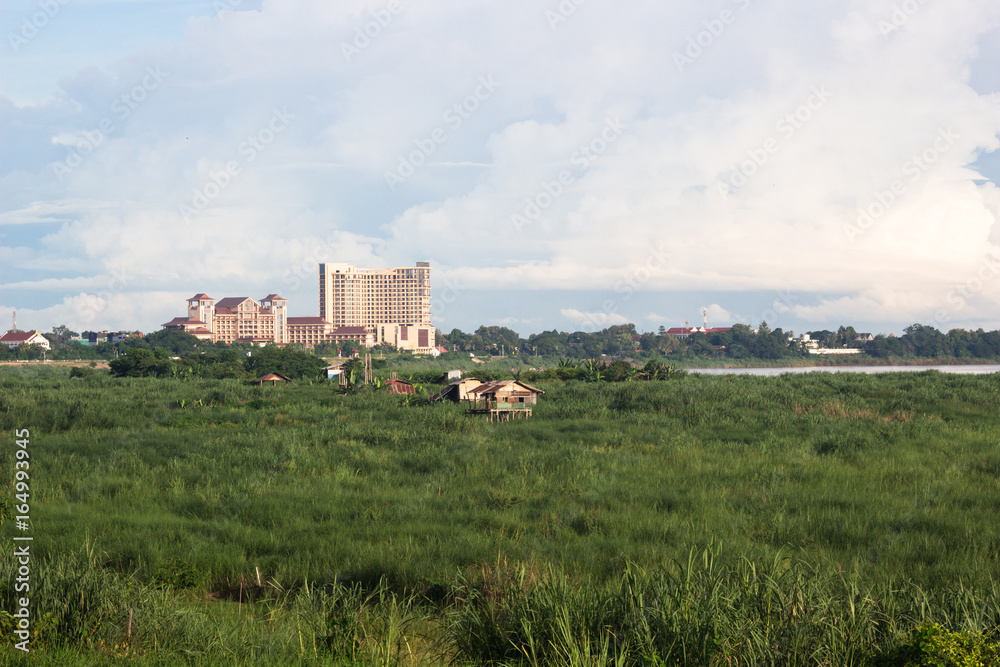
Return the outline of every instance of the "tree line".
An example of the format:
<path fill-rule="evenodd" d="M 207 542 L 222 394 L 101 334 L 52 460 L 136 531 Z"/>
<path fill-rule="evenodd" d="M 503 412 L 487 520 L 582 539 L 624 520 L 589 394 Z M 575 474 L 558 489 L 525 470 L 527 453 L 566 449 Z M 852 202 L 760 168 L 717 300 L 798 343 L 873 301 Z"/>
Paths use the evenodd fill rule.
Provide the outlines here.
<path fill-rule="evenodd" d="M 737 323 L 728 332 L 696 333 L 681 338 L 668 334 L 662 326 L 657 333 L 639 333 L 634 324 L 615 325 L 595 332 L 563 332 L 553 329 L 523 338 L 509 328 L 497 326 L 481 326 L 471 334 L 454 328 L 449 334 L 438 332 L 438 343 L 450 351 L 483 355 L 517 354 L 548 357 L 563 357 L 581 360 L 605 357 L 661 357 L 674 361 L 703 357 L 774 360 L 808 357 L 810 352 L 792 334 L 780 328 L 772 329 L 763 321 L 756 329 Z M 954 329 L 946 333 L 928 325 L 912 324 L 899 336 L 879 334 L 872 340 L 864 339 L 852 326 L 841 326 L 836 330 L 807 331 L 811 340 L 826 348 L 856 348 L 875 358 L 961 358 L 1000 359 L 1000 331 Z"/>
<path fill-rule="evenodd" d="M 482 325 L 470 334 L 456 328 L 449 333 L 437 332 L 437 344 L 456 356 L 517 356 L 530 365 L 533 357 L 564 358 L 578 361 L 606 358 L 661 359 L 676 362 L 698 358 L 712 358 L 776 360 L 808 357 L 809 353 L 800 342 L 780 328 L 772 330 L 764 321 L 755 329 L 738 323 L 728 331 L 692 334 L 683 338 L 667 334 L 662 326 L 658 332 L 639 333 L 634 324 L 615 325 L 593 332 L 544 331 L 524 337 L 508 327 Z M 874 358 L 955 358 L 1000 359 L 1000 331 L 954 329 L 944 333 L 930 325 L 912 324 L 899 336 L 879 334 L 872 340 L 862 339 L 852 326 L 841 326 L 836 331 L 822 330 L 808 332 L 811 339 L 826 348 L 857 348 Z M 60 325 L 45 335 L 53 349 L 47 351 L 36 345 L 25 345 L 12 349 L 0 344 L 0 360 L 114 360 L 134 349 L 148 350 L 157 358 L 195 355 L 226 359 L 225 351 L 240 351 L 245 355 L 256 348 L 248 344 L 207 343 L 176 330 L 162 330 L 142 336 L 137 333 L 117 343 L 100 342 L 96 347 L 74 342 L 78 334 Z M 355 342 L 325 344 L 309 350 L 288 346 L 313 357 L 352 356 L 359 347 Z M 383 346 L 375 352 L 396 353 L 392 346 Z"/>

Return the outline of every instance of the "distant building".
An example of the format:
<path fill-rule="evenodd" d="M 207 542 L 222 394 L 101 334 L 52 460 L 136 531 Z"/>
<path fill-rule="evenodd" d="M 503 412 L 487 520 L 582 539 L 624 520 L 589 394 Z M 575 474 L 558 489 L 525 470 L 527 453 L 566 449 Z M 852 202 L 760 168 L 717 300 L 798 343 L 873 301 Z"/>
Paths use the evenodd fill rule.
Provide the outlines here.
<path fill-rule="evenodd" d="M 367 269 L 344 263 L 324 263 L 319 265 L 319 317 L 337 327 L 362 327 L 375 329 L 374 344 L 389 344 L 398 349 L 430 354 L 435 348 L 435 329 L 430 320 L 430 266 L 428 262 L 417 262 L 415 266 L 379 269 Z"/>
<path fill-rule="evenodd" d="M 228 297 L 218 301 L 201 292 L 188 300 L 188 317 L 179 317 L 163 324 L 164 328 L 182 331 L 206 342 L 231 344 L 236 342 L 261 345 L 270 344 L 282 345 L 294 343 L 309 347 L 324 343 L 335 343 L 351 341 L 365 347 L 374 346 L 375 330 L 362 327 L 337 327 L 319 317 L 288 317 L 287 300 L 276 294 L 271 294 L 258 301 L 248 297 Z"/>
<path fill-rule="evenodd" d="M 11 349 L 15 349 L 23 345 L 38 345 L 47 351 L 51 349 L 49 341 L 36 330 L 26 332 L 14 331 L 9 331 L 0 337 L 0 343 L 6 344 Z"/>
<path fill-rule="evenodd" d="M 435 345 L 435 329 L 430 320 L 430 264 L 417 261 L 416 266 L 387 269 L 360 269 L 354 265 L 329 263 L 319 264 L 319 315 L 315 317 L 288 317 L 287 300 L 273 293 L 258 301 L 248 297 L 228 297 L 218 301 L 201 292 L 188 299 L 187 315 L 163 324 L 164 328 L 182 331 L 206 342 L 241 343 L 282 345 L 292 343 L 310 347 L 325 343 L 355 343 L 367 349 L 384 343 L 401 350 L 431 354 L 439 352 Z"/>
<path fill-rule="evenodd" d="M 674 327 L 666 330 L 666 334 L 675 336 L 679 338 L 685 338 L 696 333 L 710 334 L 727 333 L 732 331 L 732 327 L 718 327 L 714 328 L 698 327 Z"/>
<path fill-rule="evenodd" d="M 89 346 L 95 346 L 103 342 L 112 343 L 116 343 L 124 341 L 134 333 L 123 331 L 102 331 L 100 332 L 88 332 L 88 336 L 87 341 Z M 141 332 L 136 332 L 136 335 L 142 336 Z"/>

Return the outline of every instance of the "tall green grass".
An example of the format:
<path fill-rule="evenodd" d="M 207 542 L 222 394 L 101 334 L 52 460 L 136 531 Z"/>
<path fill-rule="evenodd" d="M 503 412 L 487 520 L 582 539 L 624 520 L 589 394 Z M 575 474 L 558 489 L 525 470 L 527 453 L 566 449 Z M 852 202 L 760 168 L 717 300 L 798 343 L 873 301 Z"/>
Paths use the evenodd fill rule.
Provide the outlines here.
<path fill-rule="evenodd" d="M 1000 507 L 1000 378 L 935 373 L 870 375 L 696 376 L 669 383 L 548 383 L 532 420 L 497 424 L 466 415 L 458 405 L 421 403 L 373 391 L 339 396 L 328 382 L 257 388 L 229 380 L 72 378 L 64 368 L 0 371 L 0 428 L 31 428 L 33 548 L 46 581 L 78 581 L 106 593 L 110 606 L 61 613 L 56 592 L 35 606 L 52 650 L 69 645 L 105 655 L 74 633 L 103 622 L 105 643 L 121 637 L 123 613 L 142 605 L 164 630 L 152 641 L 203 646 L 196 659 L 251 655 L 263 665 L 271 645 L 303 661 L 312 640 L 285 623 L 306 623 L 296 607 L 336 583 L 363 598 L 376 626 L 405 639 L 389 662 L 517 660 L 529 664 L 607 664 L 722 664 L 724 657 L 740 657 L 739 664 L 862 664 L 903 641 L 921 624 L 939 622 L 954 630 L 994 631 L 1000 546 L 995 517 Z M 272 624 L 246 625 L 239 615 L 216 648 L 198 627 L 227 619 L 234 590 L 247 592 L 254 615 L 281 601 Z M 791 620 L 764 614 L 755 606 L 769 588 L 795 610 Z M 497 558 L 525 571 L 526 584 L 489 583 Z M 406 628 L 420 627 L 438 640 L 416 640 L 385 620 L 395 604 Z M 13 477 L 12 447 L 0 454 L 0 476 Z M 461 627 L 494 639 L 462 643 Z M 862 615 L 847 641 L 847 608 Z M 317 650 L 310 659 L 348 660 L 342 656 Z M 689 561 L 692 548 L 710 555 Z M 661 610 L 640 615 L 632 607 Z"/>

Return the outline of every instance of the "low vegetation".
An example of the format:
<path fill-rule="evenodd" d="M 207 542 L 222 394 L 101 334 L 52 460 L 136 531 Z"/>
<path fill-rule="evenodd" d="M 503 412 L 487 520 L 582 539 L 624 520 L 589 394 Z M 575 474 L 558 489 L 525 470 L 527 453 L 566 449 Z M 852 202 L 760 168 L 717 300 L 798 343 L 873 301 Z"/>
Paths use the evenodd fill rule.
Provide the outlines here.
<path fill-rule="evenodd" d="M 32 655 L 0 649 L 3 664 L 145 664 L 900 665 L 996 665 L 1000 626 L 1000 540 L 994 519 L 1000 509 L 1000 376 L 812 374 L 775 377 L 670 375 L 667 381 L 579 382 L 536 379 L 545 393 L 530 420 L 498 424 L 466 415 L 458 404 L 432 404 L 371 389 L 339 394 L 334 383 L 304 378 L 288 386 L 252 386 L 243 379 L 205 376 L 118 377 L 84 366 L 88 371 L 36 367 L 0 369 L 0 428 L 31 429 L 33 630 Z M 0 566 L 0 610 L 14 610 L 13 559 L 8 549 Z M 0 474 L 13 478 L 13 449 L 4 447 Z M 12 619 L 0 612 L 0 628 L 9 639 Z"/>

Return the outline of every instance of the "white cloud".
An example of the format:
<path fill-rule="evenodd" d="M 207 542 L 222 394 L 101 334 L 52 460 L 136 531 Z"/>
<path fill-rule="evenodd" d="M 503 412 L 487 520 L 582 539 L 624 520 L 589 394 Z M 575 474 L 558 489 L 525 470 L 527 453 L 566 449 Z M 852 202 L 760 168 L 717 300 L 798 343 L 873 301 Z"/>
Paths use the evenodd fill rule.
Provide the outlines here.
<path fill-rule="evenodd" d="M 626 324 L 629 322 L 628 318 L 616 313 L 612 313 L 598 312 L 594 313 L 582 312 L 576 309 L 561 309 L 560 314 L 565 318 L 578 325 L 586 325 L 590 328 L 604 328 L 613 325 Z"/>
<path fill-rule="evenodd" d="M 250 11 L 190 17 L 172 39 L 160 28 L 147 48 L 110 63 L 58 51 L 52 57 L 65 59 L 61 94 L 35 106 L 3 102 L 0 131 L 18 142 L 0 160 L 1 224 L 41 230 L 18 236 L 19 253 L 4 252 L 6 288 L 28 307 L 67 299 L 114 270 L 130 273 L 136 296 L 192 291 L 288 291 L 298 313 L 311 314 L 316 297 L 309 259 L 323 243 L 334 258 L 366 266 L 431 260 L 437 281 L 456 280 L 466 287 L 617 292 L 623 281 L 638 291 L 796 291 L 794 305 L 776 299 L 775 310 L 809 322 L 843 318 L 902 323 L 934 316 L 950 296 L 1000 244 L 1000 196 L 994 184 L 978 182 L 970 166 L 981 152 L 1000 148 L 1000 93 L 979 92 L 969 84 L 1000 23 L 1000 6 L 981 0 L 924 5 L 898 30 L 882 36 L 878 23 L 894 11 L 890 0 L 862 4 L 839 0 L 806 10 L 788 0 L 752 4 L 682 73 L 673 59 L 717 12 L 705 6 L 678 7 L 650 1 L 620 6 L 589 2 L 553 32 L 542 7 L 529 1 L 408 3 L 349 63 L 342 51 L 379 3 L 269 0 Z M 109 116 L 116 127 L 61 181 L 50 166 Z M 442 128 L 446 134 L 394 193 L 383 176 Z M 147 67 L 160 67 L 166 77 L 123 119 L 110 106 L 142 81 Z M 445 118 L 490 75 L 503 85 L 451 123 Z M 185 222 L 179 210 L 216 182 L 218 190 L 200 213 Z M 710 323 L 742 322 L 740 304 L 712 305 Z M 999 281 L 986 283 L 967 305 L 1000 302 Z M 855 234 L 860 215 L 891 193 L 893 201 Z M 294 116 L 280 133 L 267 132 L 274 108 Z M 566 309 L 562 316 L 578 324 L 598 314 Z M 106 316 L 130 321 L 139 301 Z M 649 266 L 650 248 L 667 248 L 667 259 Z M 220 187 L 216 178 L 234 161 L 239 169 Z M 63 306 L 36 309 L 39 316 L 56 317 Z M 51 275 L 10 276 L 49 266 Z M 512 222 L 535 205 L 527 226 Z M 609 121 L 624 128 L 612 138 Z M 953 138 L 942 151 L 941 132 Z"/>

